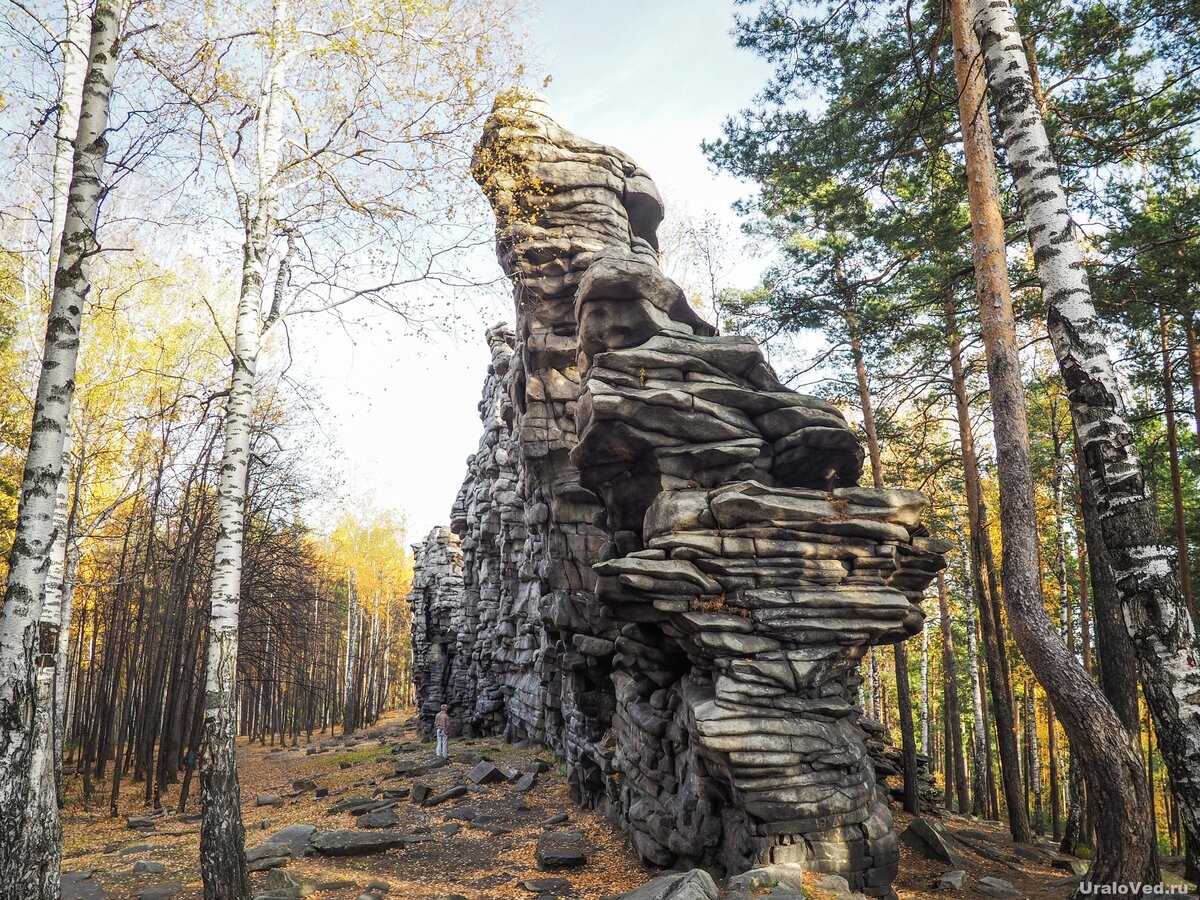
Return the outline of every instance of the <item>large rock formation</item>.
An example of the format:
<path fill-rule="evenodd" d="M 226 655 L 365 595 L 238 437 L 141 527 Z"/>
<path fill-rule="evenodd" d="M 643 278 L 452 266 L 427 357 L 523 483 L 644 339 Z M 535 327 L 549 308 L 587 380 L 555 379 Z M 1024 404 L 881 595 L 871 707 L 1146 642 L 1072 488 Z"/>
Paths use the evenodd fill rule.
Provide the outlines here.
<path fill-rule="evenodd" d="M 455 577 L 423 571 L 456 553 L 454 536 L 437 530 L 419 553 L 413 636 L 423 720 L 428 724 L 440 703 L 450 702 L 462 727 L 545 743 L 565 758 L 575 799 L 627 821 L 632 844 L 647 861 L 677 867 L 716 862 L 736 873 L 758 864 L 796 863 L 845 876 L 854 889 L 887 896 L 899 854 L 884 794 L 878 787 L 855 705 L 859 660 L 870 646 L 902 639 L 920 629 L 919 596 L 942 565 L 945 546 L 926 538 L 919 519 L 926 500 L 915 491 L 857 488 L 864 453 L 839 409 L 782 386 L 751 339 L 715 335 L 658 267 L 656 230 L 664 211 L 652 180 L 626 155 L 561 129 L 540 102 L 513 96 L 498 102 L 476 154 L 476 176 L 496 211 L 498 259 L 515 286 L 517 329 L 491 329 L 492 361 L 480 409 L 485 431 L 453 511 L 452 527 L 462 544 L 461 591 L 446 610 Z"/>

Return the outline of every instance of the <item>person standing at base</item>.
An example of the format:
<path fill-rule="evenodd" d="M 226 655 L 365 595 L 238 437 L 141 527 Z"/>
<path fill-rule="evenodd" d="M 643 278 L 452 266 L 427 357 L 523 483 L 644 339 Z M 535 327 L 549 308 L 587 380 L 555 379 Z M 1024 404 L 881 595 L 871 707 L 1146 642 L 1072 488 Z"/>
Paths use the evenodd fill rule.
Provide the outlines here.
<path fill-rule="evenodd" d="M 436 749 L 436 755 L 444 759 L 449 759 L 448 742 L 450 724 L 449 705 L 443 704 L 434 721 L 437 744 Z"/>

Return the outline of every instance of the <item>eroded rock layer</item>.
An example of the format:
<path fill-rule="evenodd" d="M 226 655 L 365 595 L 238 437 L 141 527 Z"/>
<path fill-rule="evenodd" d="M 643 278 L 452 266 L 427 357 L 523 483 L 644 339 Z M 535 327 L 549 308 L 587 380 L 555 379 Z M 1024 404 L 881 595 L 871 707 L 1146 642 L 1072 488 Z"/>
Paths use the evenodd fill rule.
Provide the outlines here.
<path fill-rule="evenodd" d="M 901 640 L 921 628 L 920 595 L 942 565 L 945 547 L 923 536 L 920 493 L 857 487 L 864 455 L 842 412 L 822 400 L 794 393 L 781 384 L 751 339 L 716 335 L 658 267 L 655 232 L 664 212 L 652 180 L 623 153 L 568 133 L 535 101 L 512 96 L 497 103 L 476 154 L 476 176 L 496 211 L 498 259 L 515 284 L 516 328 L 489 330 L 493 358 L 480 407 L 484 433 L 453 511 L 452 534 L 436 530 L 419 553 L 413 600 L 415 669 L 425 722 L 447 701 L 460 727 L 545 743 L 565 758 L 575 798 L 627 822 L 631 841 L 643 858 L 666 867 L 718 863 L 736 873 L 758 864 L 795 863 L 843 875 L 856 890 L 886 897 L 899 855 L 891 819 L 859 726 L 858 661 L 871 645 Z M 461 541 L 461 569 L 443 571 L 456 554 Z"/>

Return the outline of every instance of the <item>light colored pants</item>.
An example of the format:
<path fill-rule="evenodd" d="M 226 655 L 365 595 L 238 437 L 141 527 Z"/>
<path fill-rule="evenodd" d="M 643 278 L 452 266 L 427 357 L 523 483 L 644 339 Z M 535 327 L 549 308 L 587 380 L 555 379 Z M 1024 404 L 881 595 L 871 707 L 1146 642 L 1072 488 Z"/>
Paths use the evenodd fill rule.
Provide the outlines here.
<path fill-rule="evenodd" d="M 448 758 L 448 734 L 446 730 L 439 728 L 436 732 L 437 745 L 436 754 L 441 757 Z"/>

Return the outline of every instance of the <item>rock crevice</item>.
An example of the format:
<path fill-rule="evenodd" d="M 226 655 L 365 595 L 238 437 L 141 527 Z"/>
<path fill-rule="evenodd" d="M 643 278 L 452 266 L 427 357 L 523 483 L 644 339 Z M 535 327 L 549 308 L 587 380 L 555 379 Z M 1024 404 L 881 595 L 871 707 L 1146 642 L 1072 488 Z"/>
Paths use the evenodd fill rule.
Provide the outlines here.
<path fill-rule="evenodd" d="M 547 744 L 565 759 L 574 797 L 627 823 L 631 842 L 643 859 L 673 868 L 716 863 L 735 873 L 760 865 L 794 863 L 844 876 L 855 890 L 886 897 L 899 857 L 891 819 L 859 726 L 858 661 L 871 646 L 903 639 L 921 628 L 920 595 L 943 564 L 946 546 L 927 537 L 919 519 L 927 501 L 917 492 L 858 487 L 864 456 L 856 434 L 836 406 L 786 389 L 750 338 L 717 335 L 658 266 L 656 229 L 664 210 L 651 178 L 623 153 L 563 130 L 539 101 L 513 96 L 499 100 L 476 153 L 475 173 L 497 216 L 497 256 L 515 286 L 516 327 L 489 330 L 492 360 L 480 407 L 484 433 L 452 512 L 452 531 L 435 530 L 418 552 L 414 591 L 414 669 L 425 728 L 442 702 L 450 703 L 457 728 Z"/>

